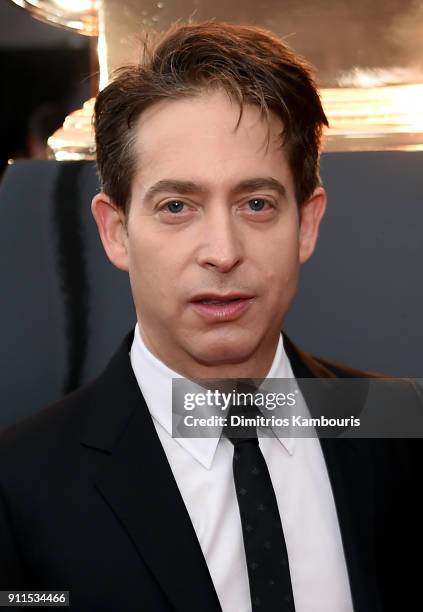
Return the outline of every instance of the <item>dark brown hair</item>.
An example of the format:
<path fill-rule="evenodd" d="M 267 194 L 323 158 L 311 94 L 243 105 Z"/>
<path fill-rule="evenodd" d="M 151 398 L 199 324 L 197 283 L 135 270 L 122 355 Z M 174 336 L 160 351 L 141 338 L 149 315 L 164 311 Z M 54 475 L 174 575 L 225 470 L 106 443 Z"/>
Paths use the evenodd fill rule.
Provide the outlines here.
<path fill-rule="evenodd" d="M 319 172 L 319 157 L 323 125 L 328 125 L 309 65 L 271 32 L 254 26 L 233 24 L 211 20 L 202 23 L 172 26 L 156 43 L 145 39 L 142 59 L 139 64 L 123 67 L 117 70 L 110 84 L 98 94 L 95 106 L 94 121 L 98 167 L 103 189 L 117 205 L 126 210 L 131 194 L 131 184 L 138 166 L 134 147 L 134 125 L 144 110 L 158 101 L 197 96 L 205 91 L 220 87 L 239 103 L 240 110 L 237 128 L 242 116 L 244 103 L 251 103 L 260 108 L 261 116 L 268 117 L 271 110 L 282 120 L 284 128 L 281 137 L 281 145 L 285 146 L 294 180 L 297 202 L 299 206 L 309 198 L 320 181 Z"/>

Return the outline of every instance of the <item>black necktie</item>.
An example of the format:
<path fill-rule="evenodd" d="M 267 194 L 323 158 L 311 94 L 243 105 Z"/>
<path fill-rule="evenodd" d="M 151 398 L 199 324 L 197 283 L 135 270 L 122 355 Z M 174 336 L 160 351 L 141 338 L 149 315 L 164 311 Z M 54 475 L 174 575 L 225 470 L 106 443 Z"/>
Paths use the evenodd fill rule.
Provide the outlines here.
<path fill-rule="evenodd" d="M 251 596 L 252 608 L 253 612 L 295 612 L 287 551 L 276 498 L 267 466 L 259 445 L 256 428 L 248 429 L 248 438 L 231 437 L 231 428 L 227 425 L 222 433 L 234 444 L 233 467 L 234 479 L 241 520 Z M 228 416 L 234 413 L 236 407 L 232 407 Z M 252 416 L 250 410 L 248 416 Z"/>

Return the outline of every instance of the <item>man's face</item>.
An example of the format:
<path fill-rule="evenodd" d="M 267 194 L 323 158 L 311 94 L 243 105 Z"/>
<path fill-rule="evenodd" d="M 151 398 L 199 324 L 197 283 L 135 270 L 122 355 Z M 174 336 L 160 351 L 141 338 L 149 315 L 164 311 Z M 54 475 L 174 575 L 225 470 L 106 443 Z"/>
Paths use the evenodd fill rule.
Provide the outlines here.
<path fill-rule="evenodd" d="M 259 116 L 259 109 L 246 105 L 239 127 L 235 130 L 239 107 L 223 92 L 217 91 L 206 96 L 158 103 L 143 113 L 137 126 L 137 152 L 139 167 L 133 183 L 126 230 L 122 232 L 123 249 L 118 258 L 106 247 L 112 261 L 121 268 L 128 270 L 141 333 L 149 349 L 172 368 L 186 376 L 209 377 L 264 376 L 271 365 L 283 320 L 296 291 L 300 263 L 311 255 L 309 240 L 301 238 L 299 210 L 295 200 L 293 178 L 285 154 L 279 147 L 280 120 L 272 113 L 270 127 L 270 146 L 266 149 L 267 124 Z M 306 239 L 312 231 L 310 219 L 304 222 Z"/>

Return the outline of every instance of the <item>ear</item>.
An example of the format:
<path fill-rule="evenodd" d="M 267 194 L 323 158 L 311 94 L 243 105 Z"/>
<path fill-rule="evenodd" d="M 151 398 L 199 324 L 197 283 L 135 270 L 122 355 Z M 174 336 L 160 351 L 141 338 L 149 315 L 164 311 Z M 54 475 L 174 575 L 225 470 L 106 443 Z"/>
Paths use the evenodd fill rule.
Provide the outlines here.
<path fill-rule="evenodd" d="M 110 261 L 118 268 L 128 272 L 128 251 L 126 221 L 124 212 L 120 207 L 116 206 L 108 196 L 104 193 L 99 193 L 92 199 L 91 210 L 97 225 L 100 236 L 103 246 Z"/>
<path fill-rule="evenodd" d="M 303 203 L 300 209 L 300 224 L 299 247 L 299 259 L 301 264 L 305 263 L 313 254 L 317 240 L 320 223 L 325 212 L 327 199 L 325 190 L 321 187 L 318 187 L 307 201 Z"/>

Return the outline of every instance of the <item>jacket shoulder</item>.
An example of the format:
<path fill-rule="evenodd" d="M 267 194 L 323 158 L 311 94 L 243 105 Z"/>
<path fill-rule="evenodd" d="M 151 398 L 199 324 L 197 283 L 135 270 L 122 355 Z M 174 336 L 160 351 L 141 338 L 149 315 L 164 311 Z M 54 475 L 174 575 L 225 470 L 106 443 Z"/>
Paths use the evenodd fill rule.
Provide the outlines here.
<path fill-rule="evenodd" d="M 342 378 L 374 378 L 390 380 L 395 378 L 384 373 L 373 371 L 366 371 L 335 361 L 311 354 L 307 354 L 310 360 L 312 360 L 321 367 L 325 368 L 335 376 Z"/>
<path fill-rule="evenodd" d="M 6 428 L 0 432 L 0 462 L 10 453 L 17 457 L 21 454 L 25 455 L 40 452 L 53 445 L 60 445 L 64 443 L 65 439 L 69 439 L 80 427 L 84 420 L 87 409 L 91 404 L 94 398 L 95 382 L 84 385 L 63 398 L 48 405 L 33 414 Z"/>
<path fill-rule="evenodd" d="M 339 362 L 315 355 L 301 349 L 283 332 L 283 341 L 285 350 L 290 361 L 296 378 L 306 378 L 310 377 L 325 378 L 332 378 L 336 377 L 343 378 L 375 378 L 390 379 L 391 377 L 383 373 L 364 371 Z"/>
<path fill-rule="evenodd" d="M 29 450 L 36 452 L 53 446 L 57 447 L 78 436 L 83 428 L 84 423 L 91 412 L 96 409 L 96 416 L 101 420 L 104 412 L 112 403 L 111 396 L 121 384 L 122 379 L 124 387 L 130 368 L 130 362 L 128 358 L 128 352 L 133 336 L 133 330 L 124 339 L 105 368 L 96 378 L 59 400 L 52 403 L 0 432 L 0 458 L 11 451 L 16 456 L 15 450 L 20 450 L 25 454 Z"/>

